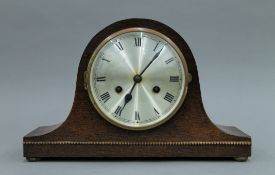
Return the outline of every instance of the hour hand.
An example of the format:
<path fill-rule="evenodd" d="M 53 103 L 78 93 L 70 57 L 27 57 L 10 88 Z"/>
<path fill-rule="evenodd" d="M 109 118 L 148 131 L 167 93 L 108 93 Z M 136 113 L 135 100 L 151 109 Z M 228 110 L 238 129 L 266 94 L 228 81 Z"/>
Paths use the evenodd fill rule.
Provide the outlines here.
<path fill-rule="evenodd" d="M 131 89 L 129 93 L 125 95 L 124 100 L 124 104 L 122 108 L 120 109 L 119 114 L 120 116 L 121 114 L 121 113 L 125 107 L 127 103 L 131 101 L 132 97 L 132 92 L 134 88 L 136 85 L 136 84 L 135 82 Z"/>
<path fill-rule="evenodd" d="M 124 104 L 123 109 L 130 100 L 131 102 L 132 96 L 132 95 L 130 93 L 126 95 L 124 99 Z"/>

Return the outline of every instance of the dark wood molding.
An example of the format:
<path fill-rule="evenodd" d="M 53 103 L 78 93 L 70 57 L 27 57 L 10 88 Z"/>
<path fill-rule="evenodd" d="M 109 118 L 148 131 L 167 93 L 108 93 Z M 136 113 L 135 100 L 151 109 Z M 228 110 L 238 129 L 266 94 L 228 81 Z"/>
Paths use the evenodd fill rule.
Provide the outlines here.
<path fill-rule="evenodd" d="M 90 41 L 83 54 L 79 65 L 76 86 L 75 96 L 72 108 L 70 113 L 66 120 L 61 124 L 52 126 L 40 127 L 31 132 L 23 138 L 24 156 L 28 158 L 46 158 L 69 157 L 233 157 L 237 158 L 244 157 L 248 158 L 251 154 L 251 137 L 234 127 L 229 127 L 217 125 L 211 122 L 204 109 L 202 101 L 198 73 L 196 63 L 191 51 L 187 44 L 181 36 L 172 29 L 164 24 L 153 20 L 145 19 L 126 19 L 112 24 L 102 30 Z M 149 28 L 160 32 L 169 37 L 173 42 L 177 44 L 184 56 L 188 65 L 188 69 L 192 76 L 192 80 L 188 87 L 188 91 L 184 102 L 178 112 L 167 122 L 155 128 L 143 131 L 132 131 L 119 128 L 111 124 L 101 117 L 94 108 L 89 98 L 88 93 L 84 88 L 84 73 L 88 65 L 88 62 L 93 52 L 99 43 L 111 34 L 122 29 L 132 27 L 140 27 Z M 151 143 L 161 143 L 159 144 L 149 144 Z"/>

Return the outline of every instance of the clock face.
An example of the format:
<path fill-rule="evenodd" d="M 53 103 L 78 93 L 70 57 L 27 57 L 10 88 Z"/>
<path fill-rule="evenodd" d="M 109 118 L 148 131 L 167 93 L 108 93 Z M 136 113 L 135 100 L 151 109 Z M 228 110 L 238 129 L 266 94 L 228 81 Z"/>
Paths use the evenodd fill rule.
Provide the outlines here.
<path fill-rule="evenodd" d="M 87 71 L 87 88 L 90 98 L 98 112 L 106 119 L 113 124 L 126 129 L 137 130 L 142 130 L 152 128 L 161 124 L 168 120 L 178 110 L 182 103 L 186 94 L 188 81 L 187 78 L 188 73 L 186 64 L 183 56 L 178 48 L 169 38 L 158 32 L 150 29 L 142 28 L 130 28 L 116 32 L 104 40 L 97 48 L 91 57 Z"/>

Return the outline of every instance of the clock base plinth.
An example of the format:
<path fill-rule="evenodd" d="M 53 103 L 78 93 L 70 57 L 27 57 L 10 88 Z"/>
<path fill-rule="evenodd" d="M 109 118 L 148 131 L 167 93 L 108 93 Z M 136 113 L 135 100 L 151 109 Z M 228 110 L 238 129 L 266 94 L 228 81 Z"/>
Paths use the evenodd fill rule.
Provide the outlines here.
<path fill-rule="evenodd" d="M 167 140 L 157 141 L 158 140 L 150 141 L 133 141 L 119 140 L 107 140 L 102 141 L 98 140 L 95 141 L 91 140 L 71 140 L 68 138 L 60 136 L 61 140 L 56 140 L 48 138 L 43 140 L 39 138 L 41 134 L 44 135 L 58 127 L 60 125 L 53 125 L 55 126 L 40 127 L 30 133 L 24 137 L 24 156 L 30 161 L 38 161 L 47 158 L 53 159 L 58 158 L 136 158 L 134 159 L 143 158 L 191 158 L 233 158 L 238 161 L 246 161 L 251 154 L 251 142 L 249 136 L 245 137 L 245 134 L 235 127 L 221 126 L 218 127 L 229 133 L 239 134 L 239 136 L 244 138 L 241 140 L 224 139 L 220 140 L 192 140 L 186 141 L 182 140 L 172 141 Z"/>

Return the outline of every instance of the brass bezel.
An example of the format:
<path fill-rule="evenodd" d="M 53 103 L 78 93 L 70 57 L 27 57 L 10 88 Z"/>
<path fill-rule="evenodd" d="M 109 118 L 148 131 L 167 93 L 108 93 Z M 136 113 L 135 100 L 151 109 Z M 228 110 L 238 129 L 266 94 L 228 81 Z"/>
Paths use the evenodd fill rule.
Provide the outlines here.
<path fill-rule="evenodd" d="M 87 68 L 87 69 L 84 74 L 84 86 L 87 91 L 89 95 L 89 97 L 93 105 L 99 114 L 105 119 L 112 124 L 121 128 L 131 130 L 144 130 L 151 129 L 160 125 L 164 123 L 170 119 L 179 109 L 182 105 L 187 93 L 188 85 L 192 78 L 191 74 L 188 71 L 188 69 L 186 61 L 182 53 L 178 47 L 170 38 L 159 32 L 155 30 L 147 28 L 140 27 L 136 27 L 134 28 L 128 28 L 120 30 L 112 34 L 103 40 L 97 47 L 90 58 Z M 93 63 L 97 55 L 100 50 L 107 42 L 116 37 L 120 35 L 125 33 L 129 33 L 130 32 L 144 32 L 152 34 L 157 36 L 161 38 L 171 45 L 175 50 L 179 56 L 183 66 L 184 70 L 185 79 L 185 83 L 183 93 L 179 102 L 173 112 L 165 118 L 162 119 L 157 122 L 150 125 L 149 124 L 145 126 L 134 126 L 124 125 L 113 120 L 104 114 L 98 106 L 92 94 L 90 83 L 90 79 L 91 69 Z"/>

